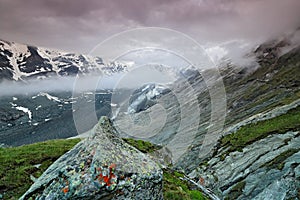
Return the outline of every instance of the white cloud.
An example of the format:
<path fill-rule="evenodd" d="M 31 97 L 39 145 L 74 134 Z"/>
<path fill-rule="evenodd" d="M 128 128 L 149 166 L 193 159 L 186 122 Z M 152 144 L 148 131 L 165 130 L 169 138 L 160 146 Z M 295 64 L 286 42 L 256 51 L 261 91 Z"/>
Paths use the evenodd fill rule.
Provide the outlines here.
<path fill-rule="evenodd" d="M 206 48 L 205 50 L 206 52 L 215 63 L 217 63 L 223 58 L 228 55 L 228 51 L 223 47 L 219 46 L 214 46 L 212 47 Z"/>

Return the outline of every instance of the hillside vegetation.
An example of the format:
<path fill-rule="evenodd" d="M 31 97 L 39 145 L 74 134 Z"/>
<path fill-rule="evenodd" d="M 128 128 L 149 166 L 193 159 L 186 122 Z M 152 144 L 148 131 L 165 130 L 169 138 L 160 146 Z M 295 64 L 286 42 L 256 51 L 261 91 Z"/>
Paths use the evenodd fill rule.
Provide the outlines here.
<path fill-rule="evenodd" d="M 33 183 L 33 179 L 38 177 L 58 158 L 69 150 L 76 144 L 81 140 L 79 139 L 72 139 L 70 140 L 54 140 L 16 147 L 10 148 L 0 148 L 0 193 L 3 199 L 16 199 L 20 197 Z"/>

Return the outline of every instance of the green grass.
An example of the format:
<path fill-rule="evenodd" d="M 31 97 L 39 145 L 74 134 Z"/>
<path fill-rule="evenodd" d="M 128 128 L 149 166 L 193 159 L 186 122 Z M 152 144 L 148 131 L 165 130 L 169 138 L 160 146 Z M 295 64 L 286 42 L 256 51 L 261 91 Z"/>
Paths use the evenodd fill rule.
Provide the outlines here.
<path fill-rule="evenodd" d="M 32 175 L 37 178 L 56 160 L 62 155 L 69 150 L 76 144 L 81 140 L 79 139 L 73 139 L 71 140 L 54 140 L 16 147 L 10 148 L 0 148 L 0 193 L 4 199 L 16 199 L 20 197 L 33 183 L 30 177 Z M 35 167 L 36 164 L 42 164 L 39 168 Z"/>
<path fill-rule="evenodd" d="M 137 140 L 129 138 L 123 138 L 124 141 L 144 153 L 151 153 L 155 151 L 156 150 L 160 149 L 161 147 L 158 146 L 146 141 L 141 140 Z"/>
<path fill-rule="evenodd" d="M 164 170 L 163 177 L 163 191 L 164 199 L 167 200 L 205 200 L 207 199 L 200 191 L 196 190 L 190 190 L 189 187 L 189 183 L 179 178 L 184 176 L 184 175 L 177 172 L 176 171 L 172 172 L 169 170 Z"/>
<path fill-rule="evenodd" d="M 244 147 L 268 136 L 275 133 L 280 134 L 284 133 L 288 131 L 294 131 L 300 129 L 300 105 L 298 107 L 289 111 L 285 114 L 279 116 L 268 120 L 262 121 L 252 124 L 247 125 L 242 127 L 236 132 L 232 134 L 225 136 L 221 138 L 221 147 L 229 147 L 228 152 L 237 151 L 241 151 Z"/>

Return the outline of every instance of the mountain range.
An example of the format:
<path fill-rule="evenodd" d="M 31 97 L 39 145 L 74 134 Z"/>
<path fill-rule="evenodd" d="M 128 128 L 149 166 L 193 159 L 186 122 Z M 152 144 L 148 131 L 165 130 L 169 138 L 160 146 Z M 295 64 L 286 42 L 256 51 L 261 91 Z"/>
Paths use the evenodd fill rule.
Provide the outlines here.
<path fill-rule="evenodd" d="M 73 76 L 79 74 L 98 73 L 110 74 L 118 72 L 125 71 L 129 64 L 124 63 L 112 62 L 104 64 L 103 60 L 99 57 L 95 57 L 83 55 L 82 54 L 70 53 L 27 45 L 12 42 L 8 42 L 4 40 L 0 40 L 0 80 L 27 80 L 31 78 L 40 79 L 59 76 Z"/>

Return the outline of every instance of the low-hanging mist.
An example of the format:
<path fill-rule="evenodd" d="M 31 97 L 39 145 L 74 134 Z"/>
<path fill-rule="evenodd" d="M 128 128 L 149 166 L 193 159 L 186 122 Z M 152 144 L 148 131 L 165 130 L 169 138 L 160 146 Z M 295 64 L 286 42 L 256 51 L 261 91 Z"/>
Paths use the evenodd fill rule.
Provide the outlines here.
<path fill-rule="evenodd" d="M 116 73 L 110 76 L 106 75 L 99 76 L 93 75 L 79 76 L 57 77 L 42 79 L 31 79 L 24 81 L 2 81 L 0 84 L 0 96 L 26 95 L 35 94 L 41 92 L 65 92 L 65 91 L 78 93 L 78 92 L 102 90 L 112 89 L 133 88 L 137 88 L 145 84 L 149 83 L 153 83 L 166 84 L 175 81 L 175 76 L 168 71 L 163 73 L 156 68 L 150 65 L 137 67 L 128 72 L 124 73 Z"/>

